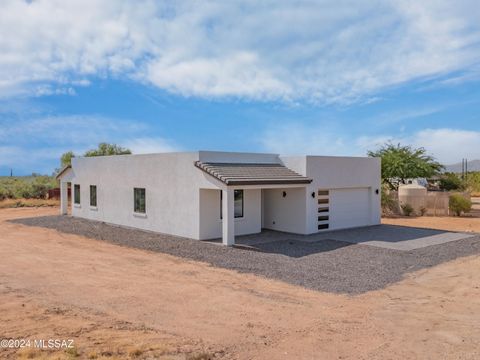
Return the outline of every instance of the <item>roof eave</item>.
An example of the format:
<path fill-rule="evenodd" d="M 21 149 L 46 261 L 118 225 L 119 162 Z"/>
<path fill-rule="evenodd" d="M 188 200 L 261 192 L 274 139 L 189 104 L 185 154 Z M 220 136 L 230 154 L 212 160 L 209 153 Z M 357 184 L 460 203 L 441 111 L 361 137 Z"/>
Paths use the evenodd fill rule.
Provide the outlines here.
<path fill-rule="evenodd" d="M 232 180 L 228 181 L 221 181 L 224 183 L 228 186 L 251 185 L 294 185 L 299 184 L 297 185 L 310 184 L 312 181 L 312 179 L 301 179 L 299 180 L 263 180 L 241 181 Z"/>
<path fill-rule="evenodd" d="M 58 174 L 56 175 L 55 179 L 57 180 L 61 178 L 64 173 L 68 170 L 72 168 L 72 166 L 70 165 L 66 165 L 66 166 L 62 168 Z"/>

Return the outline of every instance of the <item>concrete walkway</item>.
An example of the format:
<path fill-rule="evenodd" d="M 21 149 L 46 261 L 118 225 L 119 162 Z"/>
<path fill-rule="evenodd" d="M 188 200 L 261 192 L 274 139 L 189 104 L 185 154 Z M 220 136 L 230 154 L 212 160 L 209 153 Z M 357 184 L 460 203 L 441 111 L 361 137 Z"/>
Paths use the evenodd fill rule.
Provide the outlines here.
<path fill-rule="evenodd" d="M 391 225 L 379 225 L 368 227 L 334 231 L 304 236 L 267 230 L 263 231 L 261 234 L 242 236 L 236 236 L 236 243 L 239 245 L 245 245 L 255 247 L 255 245 L 284 240 L 310 242 L 315 242 L 323 240 L 334 240 L 343 242 L 373 246 L 393 250 L 409 251 L 434 245 L 437 245 L 477 236 L 479 234 L 452 232 L 438 230 Z"/>

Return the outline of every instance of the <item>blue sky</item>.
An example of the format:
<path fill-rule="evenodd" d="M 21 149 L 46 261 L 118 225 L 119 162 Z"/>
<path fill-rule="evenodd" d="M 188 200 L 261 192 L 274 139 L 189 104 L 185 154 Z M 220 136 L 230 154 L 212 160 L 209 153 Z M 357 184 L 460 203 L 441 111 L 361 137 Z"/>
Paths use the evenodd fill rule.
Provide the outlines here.
<path fill-rule="evenodd" d="M 480 12 L 475 1 L 423 1 L 373 1 L 360 3 L 356 1 L 270 1 L 206 2 L 184 1 L 175 3 L 158 1 L 7 1 L 1 3 L 0 20 L 0 175 L 14 174 L 50 173 L 57 167 L 60 154 L 70 149 L 79 154 L 103 141 L 116 143 L 130 148 L 136 153 L 206 149 L 240 151 L 262 151 L 295 154 L 361 155 L 387 141 L 422 146 L 446 164 L 480 157 Z"/>

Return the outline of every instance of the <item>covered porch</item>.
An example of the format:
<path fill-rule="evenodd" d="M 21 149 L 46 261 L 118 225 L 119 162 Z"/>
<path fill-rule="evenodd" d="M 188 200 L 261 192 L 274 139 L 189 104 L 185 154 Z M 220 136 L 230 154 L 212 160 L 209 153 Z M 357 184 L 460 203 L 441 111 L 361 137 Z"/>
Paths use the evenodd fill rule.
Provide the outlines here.
<path fill-rule="evenodd" d="M 201 237 L 206 240 L 214 238 L 218 231 L 218 225 L 221 225 L 221 238 L 224 245 L 231 246 L 235 244 L 235 236 L 260 232 L 264 228 L 302 233 L 305 229 L 300 225 L 305 223 L 306 209 L 306 187 L 312 180 L 293 171 L 281 164 L 273 163 L 264 164 L 254 163 L 208 163 L 196 162 L 195 165 L 206 173 L 209 180 L 217 188 L 200 189 L 200 226 L 204 233 Z"/>

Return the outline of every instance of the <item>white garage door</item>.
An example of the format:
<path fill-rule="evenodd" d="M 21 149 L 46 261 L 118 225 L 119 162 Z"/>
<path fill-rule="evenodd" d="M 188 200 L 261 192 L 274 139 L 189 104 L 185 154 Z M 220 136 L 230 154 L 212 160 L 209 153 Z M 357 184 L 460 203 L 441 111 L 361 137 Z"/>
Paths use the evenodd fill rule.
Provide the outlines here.
<path fill-rule="evenodd" d="M 354 188 L 352 189 L 338 189 L 330 191 L 329 202 L 329 215 L 330 229 L 336 229 L 371 225 L 369 189 L 367 188 Z"/>

